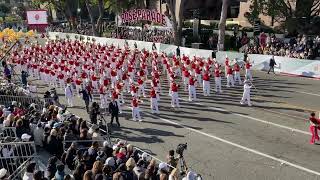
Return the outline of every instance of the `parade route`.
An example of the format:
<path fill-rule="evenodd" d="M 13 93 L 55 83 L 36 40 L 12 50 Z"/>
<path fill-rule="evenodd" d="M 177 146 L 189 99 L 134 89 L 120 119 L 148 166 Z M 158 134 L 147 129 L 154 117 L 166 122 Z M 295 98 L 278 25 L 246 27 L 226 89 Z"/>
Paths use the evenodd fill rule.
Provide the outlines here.
<path fill-rule="evenodd" d="M 141 107 L 143 122 L 132 122 L 129 95 L 125 98 L 126 102 L 123 113 L 120 117 L 121 128 L 114 125 L 111 130 L 112 137 L 126 140 L 162 160 L 166 160 L 166 153 L 171 149 L 175 149 L 179 143 L 188 143 L 188 148 L 185 152 L 185 157 L 188 167 L 199 173 L 206 179 L 245 179 L 249 180 L 262 179 L 309 179 L 320 179 L 320 172 L 318 168 L 320 164 L 319 145 L 309 145 L 310 134 L 308 130 L 309 124 L 306 120 L 311 110 L 316 110 L 320 103 L 318 96 L 313 95 L 320 86 L 320 81 L 275 75 L 268 75 L 263 72 L 254 72 L 254 83 L 257 89 L 253 91 L 252 97 L 253 101 L 253 107 L 242 106 L 239 102 L 242 94 L 242 86 L 237 86 L 233 88 L 225 88 L 225 78 L 222 83 L 224 93 L 215 95 L 211 90 L 211 97 L 204 97 L 200 88 L 197 89 L 198 100 L 194 102 L 187 101 L 187 93 L 179 90 L 181 109 L 173 111 L 170 106 L 170 102 L 166 82 L 162 83 L 163 94 L 160 98 L 160 115 L 152 115 L 150 109 L 150 103 L 148 98 L 144 98 Z M 68 108 L 71 112 L 88 119 L 82 99 L 75 97 L 75 108 Z M 40 94 L 50 88 L 41 81 L 36 81 Z M 59 90 L 61 103 L 66 103 L 63 91 Z M 299 93 L 307 90 L 308 94 Z M 107 122 L 111 116 L 106 116 Z M 99 100 L 97 94 L 94 99 Z M 215 85 L 211 81 L 211 86 Z"/>

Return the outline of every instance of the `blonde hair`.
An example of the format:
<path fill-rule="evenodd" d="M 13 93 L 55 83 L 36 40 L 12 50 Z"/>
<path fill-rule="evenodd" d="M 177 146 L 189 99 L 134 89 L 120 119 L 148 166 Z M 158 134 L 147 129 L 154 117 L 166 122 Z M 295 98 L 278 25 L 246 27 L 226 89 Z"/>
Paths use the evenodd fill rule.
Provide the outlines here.
<path fill-rule="evenodd" d="M 52 129 L 50 133 L 51 136 L 57 136 L 57 130 L 56 129 Z"/>
<path fill-rule="evenodd" d="M 134 159 L 133 158 L 129 158 L 126 163 L 127 170 L 129 170 L 129 171 L 133 170 L 133 169 L 136 165 L 136 163 Z"/>
<path fill-rule="evenodd" d="M 154 159 L 152 159 L 149 164 L 148 166 L 155 166 L 156 164 L 156 160 Z"/>
<path fill-rule="evenodd" d="M 95 175 L 101 173 L 102 173 L 103 167 L 103 163 L 100 161 L 95 161 L 92 168 L 92 173 Z"/>
<path fill-rule="evenodd" d="M 93 180 L 93 172 L 91 170 L 87 170 L 84 174 L 83 176 L 83 180 Z"/>
<path fill-rule="evenodd" d="M 133 146 L 130 144 L 127 145 L 127 150 L 128 152 L 132 152 L 133 150 Z"/>

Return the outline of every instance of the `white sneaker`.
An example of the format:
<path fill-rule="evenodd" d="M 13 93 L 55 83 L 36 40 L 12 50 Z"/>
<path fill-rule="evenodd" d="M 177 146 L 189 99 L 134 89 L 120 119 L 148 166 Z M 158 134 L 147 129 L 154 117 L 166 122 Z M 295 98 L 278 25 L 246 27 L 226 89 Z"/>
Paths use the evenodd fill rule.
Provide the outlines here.
<path fill-rule="evenodd" d="M 140 119 L 139 122 L 142 122 L 142 119 Z"/>

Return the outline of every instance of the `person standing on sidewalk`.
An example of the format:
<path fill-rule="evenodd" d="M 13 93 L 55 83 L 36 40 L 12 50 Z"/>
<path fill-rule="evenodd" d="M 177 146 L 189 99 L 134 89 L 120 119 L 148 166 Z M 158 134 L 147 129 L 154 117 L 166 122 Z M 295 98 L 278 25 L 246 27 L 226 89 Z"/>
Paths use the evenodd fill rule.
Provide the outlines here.
<path fill-rule="evenodd" d="M 82 86 L 82 88 L 83 89 L 79 90 L 79 94 L 82 94 L 82 99 L 84 100 L 87 113 L 89 113 L 89 105 L 90 99 L 89 94 L 86 88 Z"/>
<path fill-rule="evenodd" d="M 277 65 L 275 61 L 274 57 L 273 55 L 269 62 L 269 67 L 268 74 L 269 74 L 271 70 L 275 75 L 274 66 Z"/>
<path fill-rule="evenodd" d="M 112 126 L 113 122 L 114 118 L 115 118 L 118 125 L 120 128 L 119 118 L 118 120 L 119 112 L 119 107 L 118 103 L 115 98 L 116 97 L 112 97 L 112 101 L 109 104 L 109 112 L 111 115 L 111 119 L 110 123 Z"/>
<path fill-rule="evenodd" d="M 74 97 L 72 89 L 71 84 L 70 85 L 69 83 L 65 89 L 65 96 L 67 100 L 67 102 L 69 107 L 73 107 L 73 95 Z"/>

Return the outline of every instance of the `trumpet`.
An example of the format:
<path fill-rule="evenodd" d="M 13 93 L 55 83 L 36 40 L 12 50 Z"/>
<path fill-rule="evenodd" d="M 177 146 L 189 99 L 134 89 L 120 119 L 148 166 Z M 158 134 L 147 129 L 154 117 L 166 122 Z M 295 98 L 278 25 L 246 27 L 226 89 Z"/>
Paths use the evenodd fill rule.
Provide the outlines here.
<path fill-rule="evenodd" d="M 247 80 L 250 84 L 251 88 L 252 87 L 257 91 L 258 91 L 256 87 L 251 80 Z"/>

